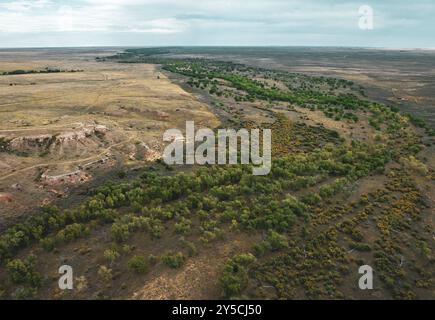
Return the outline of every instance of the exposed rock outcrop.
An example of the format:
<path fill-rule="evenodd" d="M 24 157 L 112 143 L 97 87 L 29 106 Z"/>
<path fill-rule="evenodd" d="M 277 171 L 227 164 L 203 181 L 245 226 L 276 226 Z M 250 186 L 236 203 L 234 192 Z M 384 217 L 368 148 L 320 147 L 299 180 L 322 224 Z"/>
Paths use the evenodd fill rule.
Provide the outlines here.
<path fill-rule="evenodd" d="M 9 150 L 17 152 L 40 152 L 48 148 L 53 141 L 53 135 L 47 134 L 43 134 L 41 135 L 27 136 L 14 138 L 9 142 L 8 149 Z"/>
<path fill-rule="evenodd" d="M 51 175 L 46 172 L 41 175 L 41 182 L 46 185 L 50 185 L 69 184 L 75 184 L 82 183 L 88 181 L 90 177 L 89 176 L 88 174 L 80 170 L 76 170 L 74 171 L 57 175 Z"/>
<path fill-rule="evenodd" d="M 108 130 L 106 126 L 93 124 L 91 125 L 86 125 L 71 131 L 67 131 L 56 134 L 45 134 L 25 136 L 10 138 L 9 143 L 4 143 L 7 151 L 32 154 L 30 153 L 40 153 L 47 152 L 54 153 L 58 151 L 63 152 L 79 148 L 82 146 L 87 146 L 97 145 L 100 139 L 105 135 Z M 3 137 L 3 141 L 6 141 L 7 137 Z"/>

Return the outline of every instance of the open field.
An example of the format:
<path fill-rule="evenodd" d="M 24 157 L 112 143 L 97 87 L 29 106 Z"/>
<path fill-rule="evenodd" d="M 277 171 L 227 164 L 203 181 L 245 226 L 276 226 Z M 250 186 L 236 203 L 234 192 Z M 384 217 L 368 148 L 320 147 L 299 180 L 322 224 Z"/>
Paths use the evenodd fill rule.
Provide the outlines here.
<path fill-rule="evenodd" d="M 61 50 L 13 51 L 0 51 L 0 71 L 7 72 L 18 70 L 42 70 L 46 68 L 58 68 L 64 70 L 83 70 L 82 72 L 66 73 L 30 74 L 0 76 L 0 140 L 4 149 L 0 153 L 0 192 L 12 196 L 12 202 L 2 202 L 0 209 L 0 223 L 33 207 L 49 203 L 59 197 L 67 196 L 70 188 L 91 180 L 95 169 L 107 169 L 139 164 L 160 157 L 162 143 L 161 138 L 164 129 L 181 126 L 186 119 L 192 119 L 207 126 L 216 127 L 219 123 L 214 115 L 209 112 L 208 108 L 179 87 L 173 84 L 152 65 L 131 66 L 114 63 L 101 64 L 94 60 L 97 55 L 114 53 L 109 49 L 103 52 L 84 49 L 68 51 Z"/>
<path fill-rule="evenodd" d="M 111 49 L 80 52 L 0 52 L 0 70 L 33 69 L 52 67 L 83 72 L 0 76 L 1 92 L 0 122 L 1 126 L 0 164 L 5 168 L 0 177 L 0 192 L 11 197 L 1 203 L 0 222 L 5 226 L 0 235 L 0 298 L 95 299 L 431 299 L 435 297 L 434 216 L 435 198 L 433 125 L 422 124 L 399 110 L 409 105 L 383 95 L 389 89 L 400 86 L 403 94 L 423 83 L 421 91 L 411 91 L 422 97 L 420 101 L 433 101 L 431 60 L 425 53 L 408 56 L 395 62 L 379 57 L 383 51 L 312 49 L 309 56 L 304 49 L 262 48 L 139 48 L 124 51 Z M 156 159 L 163 149 L 162 134 L 166 128 L 185 128 L 185 120 L 195 120 L 197 128 L 272 129 L 272 170 L 268 176 L 253 176 L 250 165 L 167 166 Z M 60 290 L 58 268 L 65 263 L 74 267 L 74 290 Z M 374 290 L 360 290 L 358 268 L 368 264 L 374 269 Z M 433 109 L 424 103 L 415 113 L 433 122 Z M 39 206 L 47 201 L 41 209 L 25 215 L 30 208 Z M 349 52 L 350 60 L 343 65 L 343 52 Z M 82 193 L 70 191 L 75 185 Z"/>

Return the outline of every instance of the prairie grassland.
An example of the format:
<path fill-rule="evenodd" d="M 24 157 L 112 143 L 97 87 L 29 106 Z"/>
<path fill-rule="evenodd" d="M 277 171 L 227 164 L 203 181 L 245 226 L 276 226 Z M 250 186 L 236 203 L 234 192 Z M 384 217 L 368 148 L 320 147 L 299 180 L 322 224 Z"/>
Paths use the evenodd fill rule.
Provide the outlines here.
<path fill-rule="evenodd" d="M 7 215 L 22 213 L 29 208 L 50 202 L 59 195 L 41 186 L 40 174 L 47 172 L 53 176 L 76 171 L 78 166 L 102 159 L 109 158 L 106 164 L 99 166 L 102 172 L 118 165 L 138 164 L 146 160 L 148 147 L 152 152 L 148 155 L 154 157 L 161 152 L 162 134 L 168 128 L 183 127 L 186 120 L 192 120 L 207 127 L 215 127 L 220 123 L 204 104 L 178 86 L 170 82 L 165 75 L 160 73 L 157 66 L 147 65 L 138 66 L 96 62 L 94 57 L 102 52 L 79 51 L 41 51 L 0 52 L 0 72 L 8 72 L 16 70 L 42 70 L 46 68 L 57 68 L 63 70 L 81 70 L 81 72 L 67 72 L 0 76 L 0 140 L 6 145 L 15 142 L 0 154 L 0 193 L 13 196 L 12 203 L 2 203 L 0 207 L 0 224 Z M 63 182 L 49 188 L 66 196 L 68 184 Z M 84 180 L 92 179 L 93 173 L 91 167 Z M 51 137 L 45 144 L 42 138 Z M 100 131 L 95 134 L 94 130 L 97 125 Z"/>

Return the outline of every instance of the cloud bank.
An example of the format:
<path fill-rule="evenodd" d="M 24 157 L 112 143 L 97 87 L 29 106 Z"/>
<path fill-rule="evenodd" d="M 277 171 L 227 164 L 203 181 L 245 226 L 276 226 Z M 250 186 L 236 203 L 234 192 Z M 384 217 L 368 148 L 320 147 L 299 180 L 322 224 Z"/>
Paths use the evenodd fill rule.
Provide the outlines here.
<path fill-rule="evenodd" d="M 435 29 L 435 2 L 431 0 L 406 1 L 402 0 L 375 0 L 362 2 L 353 0 L 261 0 L 91 0 L 0 0 L 0 47 L 117 45 L 126 46 L 197 45 L 307 45 L 352 46 L 413 47 L 435 47 L 434 38 L 432 34 Z M 372 6 L 374 10 L 374 30 L 364 31 L 358 28 L 358 8 L 364 4 Z"/>

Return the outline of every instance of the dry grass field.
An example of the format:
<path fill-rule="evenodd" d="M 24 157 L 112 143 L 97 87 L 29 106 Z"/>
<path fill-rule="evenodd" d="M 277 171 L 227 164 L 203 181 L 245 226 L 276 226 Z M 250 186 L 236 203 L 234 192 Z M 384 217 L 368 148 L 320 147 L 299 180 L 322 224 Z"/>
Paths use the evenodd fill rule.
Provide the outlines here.
<path fill-rule="evenodd" d="M 115 63 L 99 63 L 94 58 L 99 55 L 112 54 L 111 50 L 83 50 L 0 51 L 0 72 L 8 72 L 16 70 L 42 70 L 46 68 L 55 68 L 63 70 L 82 70 L 82 72 L 72 72 L 29 74 L 0 76 L 0 139 L 7 150 L 0 153 L 0 193 L 6 199 L 0 205 L 0 223 L 23 213 L 32 207 L 49 203 L 58 197 L 66 197 L 71 187 L 91 180 L 95 174 L 103 174 L 108 169 L 122 165 L 137 165 L 148 160 L 154 160 L 161 152 L 162 133 L 169 128 L 182 128 L 187 118 L 208 127 L 216 127 L 219 122 L 206 106 L 178 86 L 170 82 L 154 65 L 131 65 Z"/>

